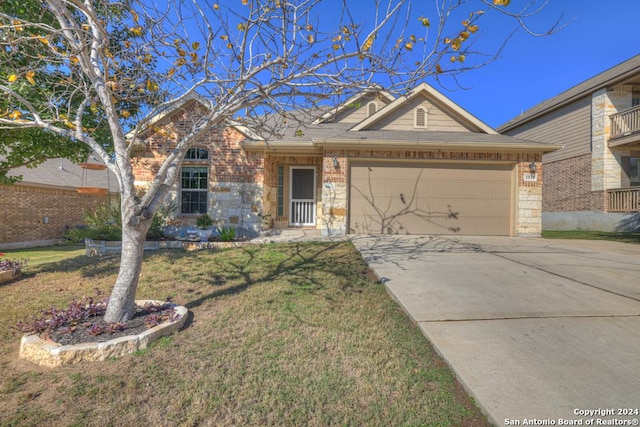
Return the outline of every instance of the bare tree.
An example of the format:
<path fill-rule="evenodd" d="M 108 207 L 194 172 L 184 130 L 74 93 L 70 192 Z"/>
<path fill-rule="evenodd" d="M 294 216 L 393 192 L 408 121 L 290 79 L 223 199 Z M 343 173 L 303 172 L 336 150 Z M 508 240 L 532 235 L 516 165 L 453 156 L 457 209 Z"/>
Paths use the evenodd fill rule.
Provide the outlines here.
<path fill-rule="evenodd" d="M 409 0 L 374 0 L 366 10 L 352 10 L 346 1 L 308 0 L 235 0 L 218 3 L 193 0 L 171 0 L 164 2 L 89 0 L 46 0 L 42 2 L 5 0 L 0 15 L 0 64 L 0 129 L 23 129 L 38 128 L 68 140 L 68 144 L 83 144 L 91 148 L 117 177 L 121 197 L 122 253 L 120 268 L 105 318 L 109 322 L 126 321 L 132 317 L 145 237 L 152 218 L 175 181 L 185 153 L 205 133 L 239 121 L 260 132 L 273 132 L 279 121 L 270 121 L 269 129 L 261 118 L 271 115 L 287 116 L 289 111 L 333 103 L 375 84 L 393 92 L 401 92 L 430 76 L 452 76 L 495 60 L 503 44 L 481 51 L 480 34 L 500 30 L 481 26 L 487 13 L 501 14 L 531 33 L 526 21 L 539 11 L 527 3 L 522 10 L 511 10 L 508 0 L 436 0 L 413 3 Z M 161 165 L 148 191 L 140 198 L 136 193 L 130 156 L 137 133 L 154 125 L 148 119 L 171 109 L 196 95 L 204 106 Z M 109 129 L 109 144 L 98 138 L 99 129 Z M 557 29 L 558 22 L 550 24 L 544 33 Z"/>

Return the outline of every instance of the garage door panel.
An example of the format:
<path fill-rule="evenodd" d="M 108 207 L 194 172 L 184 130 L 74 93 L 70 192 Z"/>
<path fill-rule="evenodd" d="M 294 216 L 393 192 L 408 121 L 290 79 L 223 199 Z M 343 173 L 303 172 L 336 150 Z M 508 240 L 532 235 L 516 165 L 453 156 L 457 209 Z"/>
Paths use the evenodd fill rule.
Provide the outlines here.
<path fill-rule="evenodd" d="M 454 212 L 458 212 L 467 216 L 475 216 L 479 215 L 488 216 L 509 216 L 510 210 L 510 201 L 506 199 L 458 199 L 436 200 L 429 198 L 420 198 L 416 200 L 416 206 L 422 210 L 431 211 L 446 211 L 450 210 Z"/>
<path fill-rule="evenodd" d="M 512 188 L 512 165 L 491 165 L 437 164 L 420 166 L 413 165 L 408 167 L 391 164 L 355 165 L 351 166 L 350 203 L 350 231 L 358 233 L 447 234 L 509 235 L 511 230 Z M 448 211 L 457 214 L 448 216 Z"/>
<path fill-rule="evenodd" d="M 391 212 L 397 212 L 406 206 L 398 196 L 391 197 L 377 196 L 371 200 L 371 198 L 355 197 L 352 204 L 356 206 L 353 210 L 353 214 L 366 214 L 370 212 L 375 212 L 382 211 L 391 214 Z"/>
<path fill-rule="evenodd" d="M 395 178 L 385 179 L 363 180 L 361 185 L 355 187 L 354 195 L 370 198 L 375 197 L 394 197 L 399 198 L 401 194 L 408 193 L 410 196 L 413 186 L 407 186 L 408 181 Z"/>
<path fill-rule="evenodd" d="M 450 229 L 458 226 L 457 221 L 453 218 L 446 218 L 442 217 L 407 214 L 393 221 L 386 221 L 390 218 L 358 215 L 352 218 L 351 227 L 354 233 L 365 234 L 452 234 Z"/>

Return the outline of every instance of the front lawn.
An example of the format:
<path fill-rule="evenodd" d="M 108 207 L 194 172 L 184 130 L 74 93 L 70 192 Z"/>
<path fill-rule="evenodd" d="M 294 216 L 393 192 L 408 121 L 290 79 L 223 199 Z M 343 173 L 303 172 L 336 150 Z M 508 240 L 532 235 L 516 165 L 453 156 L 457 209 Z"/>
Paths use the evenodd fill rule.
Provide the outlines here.
<path fill-rule="evenodd" d="M 186 252 L 182 250 L 147 252 L 138 291 L 139 299 L 162 299 L 169 297 L 192 310 L 185 329 L 176 335 L 159 340 L 148 349 L 114 361 L 48 369 L 17 359 L 20 335 L 11 328 L 26 316 L 53 305 L 64 306 L 73 298 L 95 294 L 95 288 L 108 293 L 115 279 L 119 258 L 86 258 L 77 252 L 67 251 L 68 256 L 50 255 L 55 262 L 45 262 L 47 250 L 34 251 L 42 262 L 30 263 L 21 279 L 0 288 L 0 425 L 125 425 L 129 426 L 154 425 L 277 425 L 302 426 L 351 425 L 383 426 L 408 425 L 476 426 L 489 425 L 443 362 L 373 276 L 350 242 L 273 244 L 215 251 Z M 24 257 L 13 252 L 7 251 L 8 257 Z"/>
<path fill-rule="evenodd" d="M 542 235 L 543 238 L 558 239 L 570 239 L 593 240 L 606 240 L 624 243 L 631 243 L 640 244 L 640 232 L 608 232 L 600 231 L 578 230 L 543 230 Z"/>

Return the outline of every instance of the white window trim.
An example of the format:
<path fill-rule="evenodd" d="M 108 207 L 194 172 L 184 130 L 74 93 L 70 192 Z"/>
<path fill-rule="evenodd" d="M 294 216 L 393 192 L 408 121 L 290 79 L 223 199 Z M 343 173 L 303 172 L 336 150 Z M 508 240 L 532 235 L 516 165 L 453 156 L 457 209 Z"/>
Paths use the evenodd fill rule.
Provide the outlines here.
<path fill-rule="evenodd" d="M 428 116 L 427 109 L 421 106 L 417 107 L 414 111 L 414 128 L 420 128 L 422 129 L 427 128 Z M 421 111 L 424 113 L 424 125 L 419 125 L 418 122 L 418 112 Z"/>
<path fill-rule="evenodd" d="M 316 226 L 316 208 L 317 204 L 316 200 L 317 196 L 317 191 L 316 187 L 317 183 L 316 166 L 289 166 L 289 207 L 288 211 L 289 215 L 289 226 Z M 312 221 L 308 222 L 294 222 L 293 219 L 294 214 L 292 210 L 294 201 L 293 196 L 293 169 L 309 169 L 313 170 L 313 199 L 309 199 L 305 201 L 313 201 L 313 210 L 311 216 Z"/>
<path fill-rule="evenodd" d="M 180 169 L 180 179 L 178 187 L 179 195 L 179 209 L 180 215 L 189 216 L 201 215 L 204 213 L 208 213 L 210 197 L 209 193 L 210 187 L 210 177 L 211 171 L 209 167 L 210 150 L 206 149 L 201 149 L 207 152 L 207 159 L 200 159 L 186 158 L 186 154 Z M 206 188 L 194 189 L 184 189 L 182 186 L 182 175 L 184 167 L 197 167 L 206 169 L 207 177 L 207 184 Z M 202 192 L 206 193 L 206 212 L 198 214 L 190 213 L 183 213 L 182 196 L 183 191 Z M 199 149 L 196 146 L 191 148 Z"/>

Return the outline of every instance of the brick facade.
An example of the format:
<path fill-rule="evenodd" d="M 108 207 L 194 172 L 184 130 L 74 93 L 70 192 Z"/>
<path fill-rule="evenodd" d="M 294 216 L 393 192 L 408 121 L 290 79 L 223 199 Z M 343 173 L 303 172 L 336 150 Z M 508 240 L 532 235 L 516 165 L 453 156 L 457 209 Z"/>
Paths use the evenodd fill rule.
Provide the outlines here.
<path fill-rule="evenodd" d="M 239 237 L 254 236 L 260 231 L 263 212 L 262 199 L 264 175 L 264 155 L 259 152 L 246 152 L 239 143 L 246 137 L 232 128 L 210 132 L 193 147 L 208 149 L 208 160 L 184 161 L 183 166 L 208 166 L 208 205 L 207 212 L 214 220 L 218 226 L 228 226 L 236 228 L 236 232 Z M 153 180 L 166 156 L 174 149 L 176 140 L 191 124 L 187 122 L 191 115 L 174 114 L 163 126 L 154 128 L 154 132 L 145 139 L 145 146 L 135 152 L 132 161 L 137 188 L 144 192 Z M 178 178 L 167 200 L 174 202 L 178 209 L 174 214 L 174 233 L 181 233 L 186 229 L 194 227 L 198 215 L 180 214 L 180 183 Z"/>
<path fill-rule="evenodd" d="M 543 189 L 543 212 L 563 212 L 604 210 L 604 191 L 592 191 L 592 156 L 588 154 L 568 159 L 544 164 L 545 174 Z"/>
<path fill-rule="evenodd" d="M 108 201 L 108 195 L 100 196 L 81 194 L 71 190 L 64 190 L 34 187 L 21 185 L 6 186 L 0 185 L 0 240 L 0 246 L 26 242 L 38 242 L 62 239 L 67 226 L 76 226 L 84 223 L 84 212 Z"/>
<path fill-rule="evenodd" d="M 481 143 L 477 145 L 478 150 L 464 151 L 453 144 L 443 150 L 411 143 L 415 149 L 393 149 L 393 145 L 378 145 L 384 138 L 368 145 L 347 141 L 343 145 L 321 140 L 324 135 L 297 144 L 287 139 L 262 144 L 256 140 L 246 141 L 246 151 L 242 145 L 244 128 L 208 132 L 195 146 L 209 150 L 209 158 L 206 162 L 196 161 L 190 163 L 209 166 L 208 212 L 214 219 L 226 224 L 247 228 L 250 235 L 260 230 L 264 218 L 270 218 L 263 225 L 285 229 L 292 221 L 289 216 L 292 168 L 315 169 L 315 199 L 312 203 L 307 195 L 296 204 L 298 219 L 294 215 L 293 223 L 308 225 L 313 221 L 306 220 L 315 214 L 315 226 L 327 234 L 343 234 L 347 231 L 350 159 L 385 159 L 402 161 L 421 160 L 433 160 L 475 164 L 485 162 L 500 163 L 512 166 L 513 227 L 510 233 L 534 235 L 541 232 L 541 210 L 542 176 L 541 153 L 521 152 L 517 149 L 483 148 L 490 151 L 480 151 Z M 188 113 L 178 112 L 159 119 L 143 136 L 144 144 L 135 155 L 133 161 L 137 185 L 143 188 L 152 180 L 160 165 L 181 137 L 191 128 L 193 118 L 199 115 L 196 108 Z M 538 173 L 533 181 L 523 177 L 532 161 L 537 163 Z M 177 215 L 182 226 L 194 225 L 196 215 Z M 180 182 L 172 190 L 172 199 L 180 201 Z M 326 129 L 331 131 L 330 121 Z"/>

